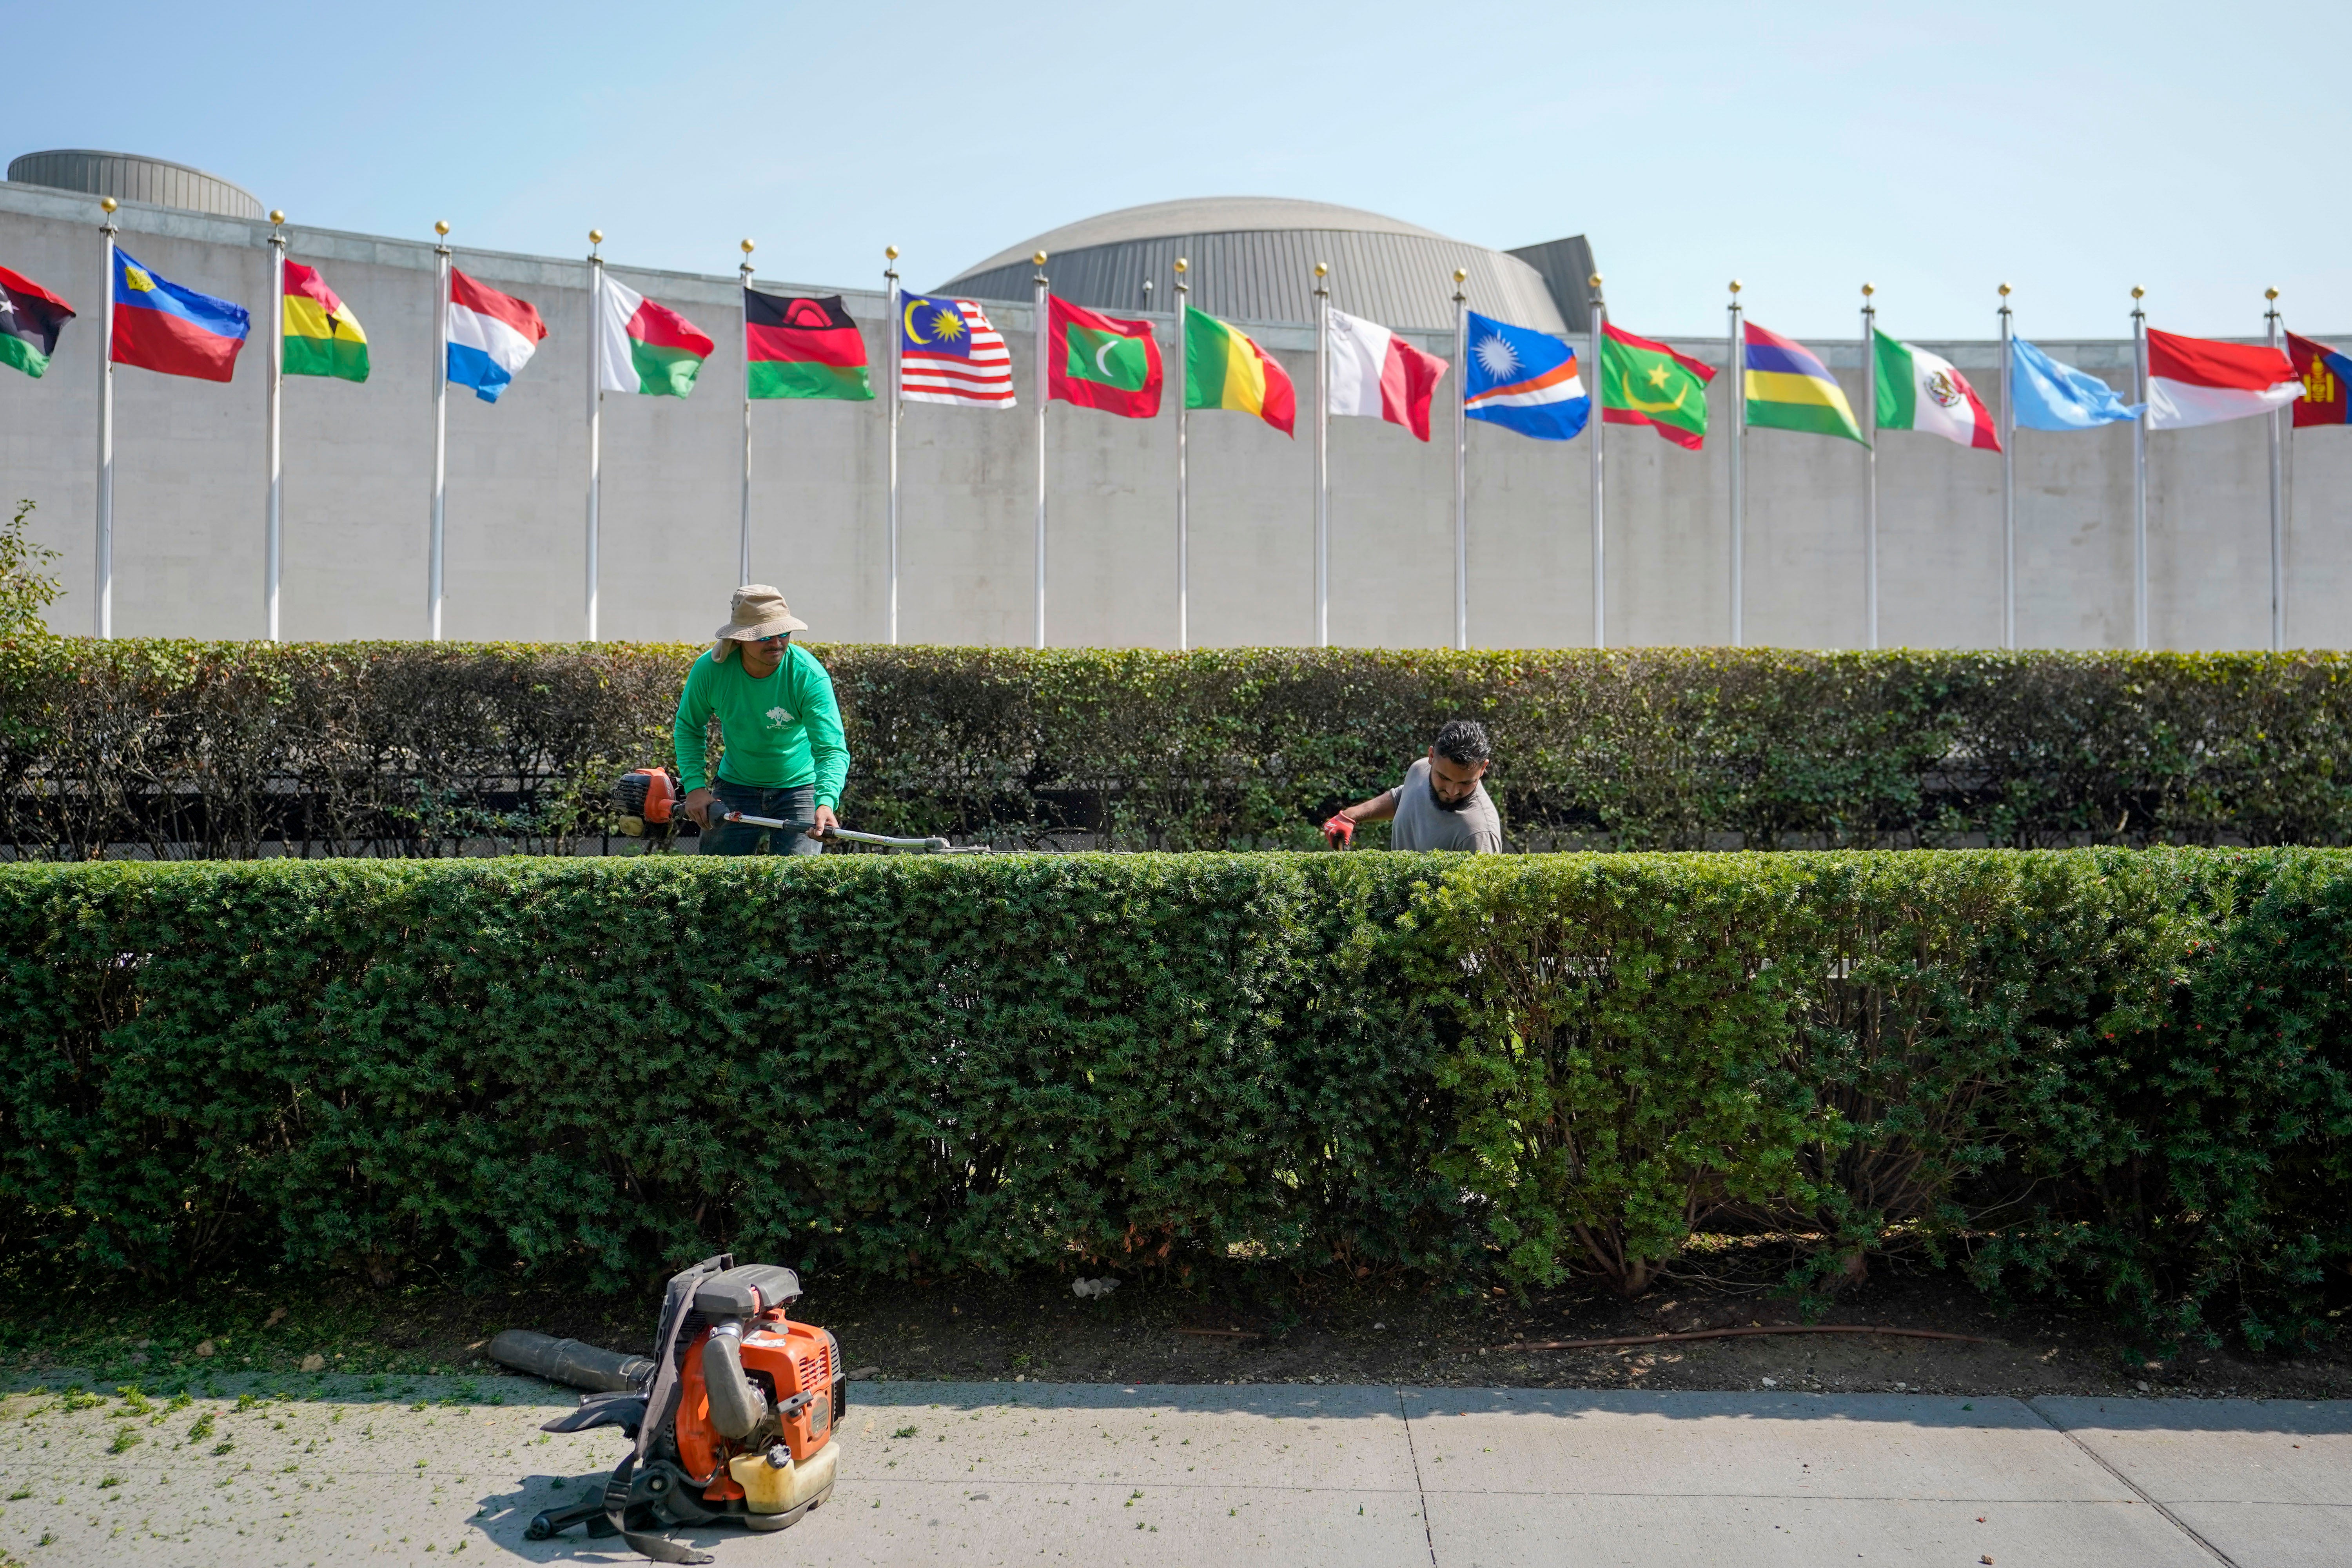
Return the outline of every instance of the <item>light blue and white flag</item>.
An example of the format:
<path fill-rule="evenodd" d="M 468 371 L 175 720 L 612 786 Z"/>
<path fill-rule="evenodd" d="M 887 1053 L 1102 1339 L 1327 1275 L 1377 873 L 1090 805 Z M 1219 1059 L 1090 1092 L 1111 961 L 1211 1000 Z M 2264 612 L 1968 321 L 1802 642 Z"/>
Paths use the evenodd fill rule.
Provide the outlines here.
<path fill-rule="evenodd" d="M 2081 430 L 2138 418 L 2143 405 L 2126 404 L 2116 392 L 2099 378 L 2079 369 L 2058 363 L 2030 342 L 2012 337 L 2011 390 L 2016 427 L 2050 431 Z"/>

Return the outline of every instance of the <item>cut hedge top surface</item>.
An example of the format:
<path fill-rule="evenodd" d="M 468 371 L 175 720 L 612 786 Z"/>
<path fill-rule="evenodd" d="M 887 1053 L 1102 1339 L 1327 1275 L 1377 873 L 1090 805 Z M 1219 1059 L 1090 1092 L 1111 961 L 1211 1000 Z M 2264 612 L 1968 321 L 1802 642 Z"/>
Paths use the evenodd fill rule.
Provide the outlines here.
<path fill-rule="evenodd" d="M 1038 844 L 1063 831 L 1113 847 L 1307 847 L 1329 810 L 1395 781 L 1448 717 L 1483 719 L 1496 742 L 1491 784 L 1516 847 L 1670 847 L 2352 842 L 2352 661 L 2335 654 L 1812 653 L 1757 649 L 1492 652 L 1031 650 L 832 646 L 818 650 L 836 680 L 853 757 L 844 818 L 873 831 Z M 636 645 L 211 644 L 0 638 L 0 841 L 30 857 L 81 858 L 125 843 L 164 855 L 251 856 L 280 842 L 295 853 L 449 854 L 486 846 L 560 850 L 606 830 L 613 776 L 669 756 L 667 726 L 693 647 Z"/>

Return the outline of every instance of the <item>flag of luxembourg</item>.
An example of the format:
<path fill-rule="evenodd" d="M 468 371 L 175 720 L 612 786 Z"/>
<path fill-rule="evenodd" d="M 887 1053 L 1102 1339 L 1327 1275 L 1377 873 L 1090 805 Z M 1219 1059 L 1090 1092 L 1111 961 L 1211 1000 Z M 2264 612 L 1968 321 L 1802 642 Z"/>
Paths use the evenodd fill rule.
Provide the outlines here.
<path fill-rule="evenodd" d="M 1466 417 L 1497 424 L 1536 438 L 1567 440 L 1578 436 L 1588 421 L 1592 402 L 1581 384 L 1577 355 L 1570 346 L 1540 331 L 1497 321 L 1471 311 L 1467 318 L 1467 364 L 1464 390 Z"/>
<path fill-rule="evenodd" d="M 446 349 L 447 380 L 454 384 L 471 387 L 482 401 L 495 403 L 505 387 L 531 358 L 537 343 L 547 336 L 546 328 L 532 305 L 481 286 L 452 267 Z"/>

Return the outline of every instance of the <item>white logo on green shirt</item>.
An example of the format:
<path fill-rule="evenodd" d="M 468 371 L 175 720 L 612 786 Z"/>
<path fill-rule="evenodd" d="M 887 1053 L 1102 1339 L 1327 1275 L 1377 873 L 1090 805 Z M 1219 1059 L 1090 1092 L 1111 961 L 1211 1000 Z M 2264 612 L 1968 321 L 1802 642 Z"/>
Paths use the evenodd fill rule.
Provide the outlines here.
<path fill-rule="evenodd" d="M 781 705 L 767 710 L 765 716 L 769 721 L 772 728 L 782 728 L 793 721 L 794 715 Z"/>

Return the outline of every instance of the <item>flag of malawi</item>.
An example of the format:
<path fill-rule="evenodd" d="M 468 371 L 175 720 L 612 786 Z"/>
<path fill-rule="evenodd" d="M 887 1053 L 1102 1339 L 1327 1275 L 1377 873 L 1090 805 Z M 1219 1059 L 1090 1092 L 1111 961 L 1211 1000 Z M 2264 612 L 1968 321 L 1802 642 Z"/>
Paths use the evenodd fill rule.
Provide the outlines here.
<path fill-rule="evenodd" d="M 5 268 L 0 268 L 0 363 L 9 364 L 37 379 L 44 374 L 65 322 L 77 314 L 67 302 L 41 286 Z"/>
<path fill-rule="evenodd" d="M 817 298 L 788 297 L 744 289 L 744 323 L 749 395 L 753 398 L 785 398 L 873 400 L 863 334 L 838 296 Z"/>

